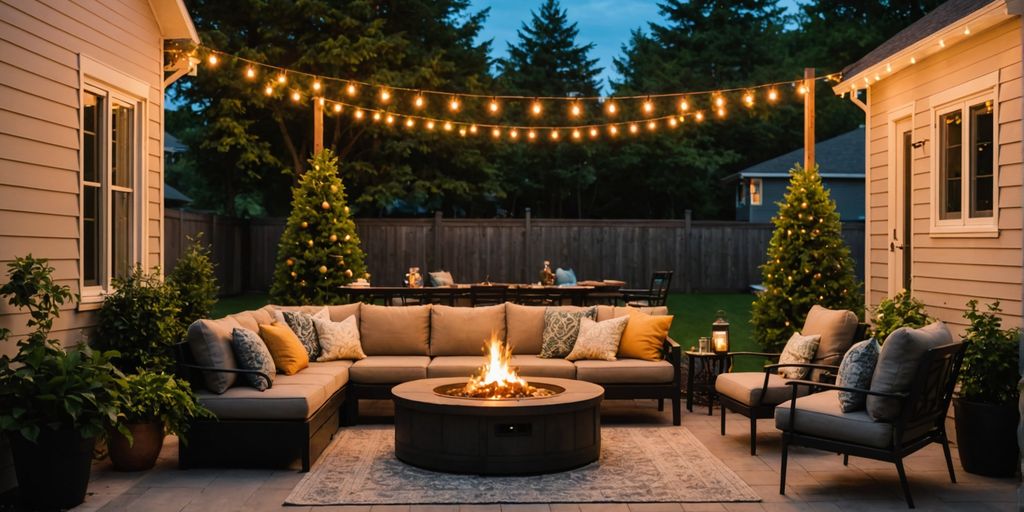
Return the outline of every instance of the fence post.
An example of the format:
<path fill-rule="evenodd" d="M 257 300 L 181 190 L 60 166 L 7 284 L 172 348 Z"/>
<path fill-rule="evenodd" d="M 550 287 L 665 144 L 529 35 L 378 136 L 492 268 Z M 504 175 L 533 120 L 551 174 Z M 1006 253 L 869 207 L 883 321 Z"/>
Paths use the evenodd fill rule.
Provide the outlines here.
<path fill-rule="evenodd" d="M 440 209 L 434 212 L 433 227 L 433 269 L 439 271 L 445 269 L 443 255 L 442 236 L 441 232 L 443 220 L 443 213 Z M 428 272 L 434 270 L 427 269 Z"/>
<path fill-rule="evenodd" d="M 693 259 L 690 254 L 692 226 L 692 210 L 686 209 L 684 212 L 684 232 L 685 246 L 687 250 L 684 255 L 682 269 L 682 280 L 684 284 L 683 289 L 684 293 L 691 293 L 692 287 L 690 280 L 690 266 Z"/>
<path fill-rule="evenodd" d="M 524 242 L 523 246 L 524 250 L 524 255 L 521 280 L 525 283 L 533 282 L 528 276 L 530 275 L 529 271 L 531 251 L 531 239 L 532 217 L 531 208 L 527 207 L 524 213 Z"/>

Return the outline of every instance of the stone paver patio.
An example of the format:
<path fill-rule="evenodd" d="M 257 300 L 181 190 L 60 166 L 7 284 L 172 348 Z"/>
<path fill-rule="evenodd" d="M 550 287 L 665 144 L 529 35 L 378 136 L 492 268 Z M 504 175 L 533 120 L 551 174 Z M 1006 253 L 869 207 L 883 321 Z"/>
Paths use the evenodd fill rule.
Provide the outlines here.
<path fill-rule="evenodd" d="M 124 511 L 175 512 L 179 511 L 258 512 L 267 510 L 300 511 L 397 512 L 631 512 L 841 510 L 906 510 L 894 465 L 851 457 L 849 466 L 844 468 L 840 455 L 798 448 L 791 452 L 787 496 L 779 495 L 780 436 L 771 419 L 759 421 L 759 455 L 749 456 L 748 419 L 734 414 L 728 415 L 728 436 L 720 437 L 718 409 L 713 417 L 697 406 L 694 413 L 684 413 L 683 423 L 704 445 L 759 493 L 762 503 L 632 504 L 425 505 L 321 507 L 285 507 L 280 505 L 304 475 L 292 470 L 228 469 L 196 469 L 181 471 L 176 468 L 177 438 L 168 438 L 156 469 L 140 473 L 120 473 L 110 470 L 109 461 L 95 464 L 87 500 L 74 511 Z M 940 446 L 933 445 L 905 459 L 909 480 L 919 510 L 1018 510 L 1018 480 L 978 477 L 961 470 L 955 448 L 953 454 L 959 484 L 950 484 Z M 671 412 L 658 413 L 652 401 L 606 401 L 602 420 L 607 424 L 671 424 Z M 363 408 L 364 422 L 391 422 L 390 402 L 367 402 Z"/>

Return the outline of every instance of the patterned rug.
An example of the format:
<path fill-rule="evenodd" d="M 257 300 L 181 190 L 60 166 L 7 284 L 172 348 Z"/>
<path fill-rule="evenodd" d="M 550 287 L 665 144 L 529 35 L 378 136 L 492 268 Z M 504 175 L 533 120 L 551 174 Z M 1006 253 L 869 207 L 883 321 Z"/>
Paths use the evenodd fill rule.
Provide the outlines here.
<path fill-rule="evenodd" d="M 491 477 L 438 473 L 409 466 L 396 459 L 393 453 L 393 426 L 362 426 L 342 429 L 312 469 L 291 492 L 285 503 L 291 505 L 423 504 L 543 503 L 630 502 L 721 502 L 760 501 L 760 497 L 737 475 L 714 456 L 684 427 L 631 427 L 615 426 L 602 428 L 602 454 L 598 462 L 568 472 L 524 477 Z"/>

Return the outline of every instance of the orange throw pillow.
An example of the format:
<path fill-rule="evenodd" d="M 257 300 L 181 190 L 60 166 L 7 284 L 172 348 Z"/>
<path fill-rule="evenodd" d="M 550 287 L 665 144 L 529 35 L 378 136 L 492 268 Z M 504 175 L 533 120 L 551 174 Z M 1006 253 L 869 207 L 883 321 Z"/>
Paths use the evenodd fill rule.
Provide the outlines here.
<path fill-rule="evenodd" d="M 292 375 L 309 366 L 308 353 L 292 329 L 285 324 L 276 322 L 272 324 L 259 324 L 259 333 L 270 352 L 275 365 L 278 371 L 287 375 Z"/>
<path fill-rule="evenodd" d="M 617 354 L 619 358 L 629 358 L 651 360 L 661 360 L 663 343 L 669 332 L 673 316 L 652 316 L 628 307 L 629 320 L 623 333 Z"/>

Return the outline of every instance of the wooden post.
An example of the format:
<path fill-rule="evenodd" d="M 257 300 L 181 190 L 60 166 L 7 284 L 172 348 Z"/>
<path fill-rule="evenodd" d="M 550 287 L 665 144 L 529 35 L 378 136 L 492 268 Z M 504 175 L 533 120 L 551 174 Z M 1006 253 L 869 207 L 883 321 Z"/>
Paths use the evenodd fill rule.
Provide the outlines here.
<path fill-rule="evenodd" d="M 815 164 L 815 68 L 805 68 L 803 86 L 805 87 L 804 110 L 804 165 L 805 169 L 811 169 Z"/>
<path fill-rule="evenodd" d="M 443 213 L 441 210 L 437 210 L 434 215 L 433 224 L 433 269 L 427 269 L 428 272 L 433 271 L 439 271 L 446 270 L 443 259 L 442 234 L 441 232 L 443 219 Z M 447 270 L 451 270 L 449 267 Z"/>
<path fill-rule="evenodd" d="M 530 268 L 531 264 L 530 260 L 531 254 L 531 237 L 532 219 L 531 208 L 525 208 L 524 225 L 524 255 L 521 282 L 526 283 L 530 283 L 534 282 L 530 275 Z"/>
<path fill-rule="evenodd" d="M 313 152 L 316 154 L 323 150 L 323 98 L 314 98 L 313 105 Z"/>

